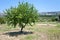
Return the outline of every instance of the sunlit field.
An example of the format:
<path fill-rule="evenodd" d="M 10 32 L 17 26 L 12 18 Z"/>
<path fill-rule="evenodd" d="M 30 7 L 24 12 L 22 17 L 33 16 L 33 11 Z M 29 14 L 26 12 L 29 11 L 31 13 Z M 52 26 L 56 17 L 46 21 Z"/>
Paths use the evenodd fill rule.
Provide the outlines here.
<path fill-rule="evenodd" d="M 0 1 L 0 6 L 1 4 L 0 9 L 0 40 L 60 40 L 60 1 L 58 0 L 36 0 L 38 1 L 34 0 L 3 0 L 5 1 L 1 0 Z"/>
<path fill-rule="evenodd" d="M 60 24 L 59 26 L 60 23 L 56 22 L 41 22 L 37 23 L 31 27 L 32 26 L 27 25 L 23 30 L 23 33 L 20 33 L 20 28 L 16 27 L 17 28 L 13 28 L 13 26 L 9 26 L 5 24 L 0 25 L 0 40 L 60 40 Z"/>

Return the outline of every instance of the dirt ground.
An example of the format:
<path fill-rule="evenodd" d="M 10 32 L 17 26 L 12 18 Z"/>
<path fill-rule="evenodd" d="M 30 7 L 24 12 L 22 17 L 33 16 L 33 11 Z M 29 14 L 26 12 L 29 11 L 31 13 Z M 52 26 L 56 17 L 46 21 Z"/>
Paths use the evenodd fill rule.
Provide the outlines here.
<path fill-rule="evenodd" d="M 15 28 L 17 29 L 15 30 L 16 29 L 12 30 L 2 32 L 0 32 L 0 40 L 48 40 L 48 37 L 46 33 L 45 32 L 46 29 L 55 27 L 57 25 L 53 24 L 48 24 L 50 23 L 46 24 L 41 23 L 40 25 L 40 23 L 33 26 L 36 26 L 32 28 L 36 28 L 34 29 L 29 29 L 29 27 L 25 28 L 23 33 L 20 33 L 19 30 L 21 29 L 17 28 L 19 29 Z M 41 31 L 43 28 L 44 32 Z M 1 29 L 3 27 L 1 26 L 0 26 Z M 41 29 L 41 30 L 40 31 L 40 29 Z"/>

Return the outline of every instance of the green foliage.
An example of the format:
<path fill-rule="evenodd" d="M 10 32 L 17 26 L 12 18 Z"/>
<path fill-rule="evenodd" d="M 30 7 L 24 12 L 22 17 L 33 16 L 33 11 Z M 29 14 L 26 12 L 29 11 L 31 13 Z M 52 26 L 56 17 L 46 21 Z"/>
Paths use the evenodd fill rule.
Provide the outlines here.
<path fill-rule="evenodd" d="M 5 18 L 1 17 L 0 18 L 0 24 L 4 24 L 5 22 Z"/>
<path fill-rule="evenodd" d="M 38 20 L 38 14 L 36 13 L 38 13 L 36 9 L 35 10 L 34 6 L 26 2 L 27 3 L 22 3 L 24 2 L 20 3 L 19 4 L 17 7 L 12 7 L 9 9 L 8 9 L 5 11 L 6 15 L 7 22 L 9 25 L 13 25 L 15 28 L 18 23 L 21 28 L 21 31 L 26 25 L 27 24 L 33 25 L 31 24 L 34 23 Z"/>
<path fill-rule="evenodd" d="M 58 21 L 58 17 L 54 15 L 40 15 L 40 20 L 39 18 L 40 22 L 54 22 Z"/>

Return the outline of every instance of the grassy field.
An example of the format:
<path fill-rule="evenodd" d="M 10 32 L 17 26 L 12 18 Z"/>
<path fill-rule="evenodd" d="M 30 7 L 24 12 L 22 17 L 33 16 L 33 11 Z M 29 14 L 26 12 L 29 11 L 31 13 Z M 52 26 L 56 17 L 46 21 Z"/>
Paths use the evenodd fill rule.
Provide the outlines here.
<path fill-rule="evenodd" d="M 5 24 L 0 25 L 0 40 L 60 40 L 60 23 L 56 22 L 39 22 L 41 23 L 37 23 L 33 26 L 32 27 L 30 26 L 29 25 L 24 28 L 23 33 L 18 32 L 20 31 L 20 28 L 19 27 L 13 28 L 12 26 L 8 26 Z"/>

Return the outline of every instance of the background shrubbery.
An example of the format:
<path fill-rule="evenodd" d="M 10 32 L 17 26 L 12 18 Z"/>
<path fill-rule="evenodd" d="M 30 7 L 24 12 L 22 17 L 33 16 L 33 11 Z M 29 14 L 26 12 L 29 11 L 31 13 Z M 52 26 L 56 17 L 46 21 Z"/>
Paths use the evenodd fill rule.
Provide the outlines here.
<path fill-rule="evenodd" d="M 42 22 L 54 22 L 58 21 L 58 20 L 57 16 L 51 15 L 53 16 L 45 15 L 40 15 L 40 17 L 39 21 Z"/>
<path fill-rule="evenodd" d="M 0 24 L 2 24 L 6 23 L 6 19 L 4 17 L 0 17 Z"/>

